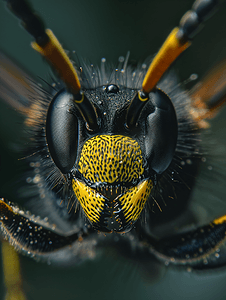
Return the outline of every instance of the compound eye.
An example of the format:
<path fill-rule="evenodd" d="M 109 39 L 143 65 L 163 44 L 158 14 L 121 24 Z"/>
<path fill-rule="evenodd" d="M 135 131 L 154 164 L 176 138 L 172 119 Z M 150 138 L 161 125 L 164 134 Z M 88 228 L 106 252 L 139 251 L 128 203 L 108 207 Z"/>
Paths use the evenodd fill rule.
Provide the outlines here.
<path fill-rule="evenodd" d="M 159 174 L 160 174 L 166 170 L 170 164 L 173 158 L 177 141 L 178 130 L 177 127 L 177 119 L 175 111 L 172 103 L 168 95 L 167 95 L 162 91 L 156 88 L 155 92 L 150 93 L 149 97 L 155 109 L 153 113 L 149 114 L 146 121 L 146 135 L 145 142 L 146 154 L 149 166 L 152 169 Z"/>
<path fill-rule="evenodd" d="M 54 162 L 63 174 L 69 173 L 75 162 L 77 154 L 78 132 L 78 121 L 76 116 L 74 115 L 73 110 L 74 105 L 72 95 L 65 90 L 61 90 L 55 95 L 50 104 L 48 110 L 46 124 L 46 137 L 48 145 L 49 151 Z"/>

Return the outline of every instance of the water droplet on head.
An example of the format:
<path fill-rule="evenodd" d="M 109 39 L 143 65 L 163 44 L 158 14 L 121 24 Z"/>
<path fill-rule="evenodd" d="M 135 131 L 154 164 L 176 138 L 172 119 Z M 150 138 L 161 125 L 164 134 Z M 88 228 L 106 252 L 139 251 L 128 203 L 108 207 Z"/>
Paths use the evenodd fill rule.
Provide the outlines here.
<path fill-rule="evenodd" d="M 27 183 L 31 183 L 32 182 L 32 178 L 30 177 L 29 176 L 26 180 Z"/>
<path fill-rule="evenodd" d="M 198 75 L 194 73 L 195 74 L 191 74 L 190 76 L 190 80 L 197 80 L 198 79 Z"/>
<path fill-rule="evenodd" d="M 192 163 L 193 162 L 189 159 L 187 159 L 186 162 L 187 164 L 191 165 Z"/>
<path fill-rule="evenodd" d="M 142 69 L 146 69 L 147 67 L 147 66 L 144 62 L 142 65 Z"/>
<path fill-rule="evenodd" d="M 38 173 L 37 175 L 35 175 L 33 179 L 33 183 L 39 183 L 41 179 L 41 177 Z M 38 170 L 40 169 L 36 169 L 34 170 Z"/>

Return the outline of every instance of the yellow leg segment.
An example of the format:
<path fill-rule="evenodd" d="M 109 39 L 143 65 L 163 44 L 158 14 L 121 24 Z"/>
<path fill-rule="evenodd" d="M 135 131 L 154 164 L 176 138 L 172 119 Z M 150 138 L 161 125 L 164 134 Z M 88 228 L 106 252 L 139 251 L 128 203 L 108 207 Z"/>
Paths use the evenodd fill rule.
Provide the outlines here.
<path fill-rule="evenodd" d="M 14 249 L 7 241 L 3 241 L 2 244 L 2 253 L 3 271 L 5 280 L 6 294 L 4 300 L 26 300 L 25 294 L 24 293 L 22 289 L 22 280 L 20 272 L 20 268 L 19 257 L 17 253 Z"/>

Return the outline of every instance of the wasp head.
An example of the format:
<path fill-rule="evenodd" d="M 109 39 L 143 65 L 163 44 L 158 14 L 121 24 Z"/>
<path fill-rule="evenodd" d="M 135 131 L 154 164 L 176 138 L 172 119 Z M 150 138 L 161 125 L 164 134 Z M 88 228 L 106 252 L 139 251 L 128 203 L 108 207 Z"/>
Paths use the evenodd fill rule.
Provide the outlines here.
<path fill-rule="evenodd" d="M 159 90 L 151 94 L 148 102 L 142 110 L 135 126 L 130 128 L 126 124 L 129 108 L 137 95 L 137 90 L 111 85 L 111 87 L 102 86 L 98 88 L 84 91 L 85 97 L 94 108 L 97 118 L 98 130 L 90 130 L 80 110 L 76 108 L 73 97 L 65 90 L 58 92 L 50 104 L 47 116 L 46 127 L 46 134 L 49 150 L 53 160 L 63 174 L 71 174 L 73 191 L 82 209 L 94 228 L 106 232 L 124 232 L 130 230 L 139 218 L 146 204 L 149 200 L 152 189 L 157 176 L 163 172 L 170 164 L 174 153 L 177 136 L 177 122 L 174 109 L 169 97 Z"/>

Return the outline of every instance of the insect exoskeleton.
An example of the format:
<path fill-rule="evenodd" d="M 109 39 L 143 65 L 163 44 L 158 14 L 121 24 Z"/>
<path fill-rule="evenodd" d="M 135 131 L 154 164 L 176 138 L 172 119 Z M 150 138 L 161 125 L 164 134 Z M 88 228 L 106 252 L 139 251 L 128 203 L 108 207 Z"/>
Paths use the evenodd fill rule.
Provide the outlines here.
<path fill-rule="evenodd" d="M 209 266 L 225 265 L 224 256 L 217 255 L 221 248 L 225 247 L 226 215 L 221 216 L 206 225 L 170 236 L 170 229 L 164 237 L 155 238 L 153 225 L 173 220 L 183 212 L 190 198 L 201 161 L 200 148 L 197 133 L 208 127 L 206 119 L 212 118 L 225 101 L 225 71 L 216 71 L 213 85 L 213 76 L 203 84 L 208 88 L 208 95 L 199 87 L 189 95 L 176 85 L 171 75 L 163 77 L 176 59 L 191 45 L 191 41 L 210 14 L 216 9 L 217 1 L 196 0 L 192 7 L 182 18 L 178 27 L 174 28 L 152 61 L 134 68 L 128 65 L 129 56 L 119 62 L 120 68 L 112 70 L 102 58 L 100 69 L 86 64 L 75 66 L 51 30 L 47 29 L 25 0 L 7 0 L 8 6 L 21 21 L 26 30 L 35 38 L 32 47 L 44 57 L 57 73 L 57 79 L 48 91 L 36 84 L 7 58 L 1 54 L 0 79 L 4 89 L 0 90 L 1 98 L 24 115 L 26 119 L 24 126 L 31 131 L 32 151 L 26 156 L 30 169 L 34 168 L 34 177 L 27 177 L 26 184 L 34 184 L 39 192 L 38 197 L 31 197 L 36 204 L 36 209 L 47 214 L 57 225 L 51 225 L 2 198 L 0 200 L 0 219 L 2 232 L 18 249 L 35 256 L 46 256 L 65 249 L 83 260 L 89 256 L 89 249 L 95 244 L 95 249 L 115 242 L 113 236 L 133 250 L 136 258 L 144 255 L 147 260 L 153 255 L 167 264 L 172 263 L 191 266 L 195 268 L 205 268 L 207 260 Z M 163 211 L 160 202 L 166 207 L 170 199 L 175 203 Z M 110 235 L 98 235 L 98 231 L 114 233 Z M 153 207 L 159 210 L 153 215 Z"/>

